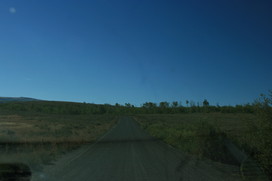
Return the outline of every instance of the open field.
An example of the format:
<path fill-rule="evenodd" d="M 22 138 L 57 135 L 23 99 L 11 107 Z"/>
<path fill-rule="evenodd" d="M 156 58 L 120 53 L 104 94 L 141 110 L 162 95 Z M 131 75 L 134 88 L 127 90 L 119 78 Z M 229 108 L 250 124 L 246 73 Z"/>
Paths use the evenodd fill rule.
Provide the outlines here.
<path fill-rule="evenodd" d="M 2 113 L 0 116 L 0 162 L 23 162 L 31 165 L 34 169 L 38 169 L 43 163 L 49 163 L 62 153 L 75 148 L 83 144 L 92 142 L 109 130 L 117 121 L 117 116 L 105 115 L 80 115 L 42 114 L 34 113 L 36 114 L 12 113 L 14 114 L 6 113 Z"/>
<path fill-rule="evenodd" d="M 112 122 L 114 118 L 113 116 L 105 115 L 48 115 L 44 114 L 38 115 L 39 114 L 30 116 L 20 115 L 0 115 L 0 142 L 18 142 L 22 143 L 33 142 L 90 142 L 95 140 L 99 135 L 107 130 L 113 124 Z"/>

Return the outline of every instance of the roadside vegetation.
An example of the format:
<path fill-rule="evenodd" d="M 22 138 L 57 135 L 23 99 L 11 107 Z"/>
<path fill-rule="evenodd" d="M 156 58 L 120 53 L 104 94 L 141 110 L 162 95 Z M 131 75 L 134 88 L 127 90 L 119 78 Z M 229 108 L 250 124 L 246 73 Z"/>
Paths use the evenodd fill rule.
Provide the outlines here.
<path fill-rule="evenodd" d="M 159 138 L 165 142 L 186 153 L 191 154 L 199 158 L 205 158 L 224 163 L 242 166 L 240 168 L 245 179 L 249 179 L 263 178 L 263 171 L 272 179 L 272 106 L 272 91 L 269 96 L 262 95 L 252 104 L 235 110 L 234 106 L 226 112 L 224 111 L 207 111 L 193 113 L 189 111 L 185 114 L 151 114 L 134 115 L 135 118 L 143 128 L 153 136 Z M 241 162 L 239 162 L 230 152 L 226 145 L 226 140 L 229 140 L 233 143 L 243 152 L 249 157 Z M 255 160 L 260 169 L 255 166 L 251 160 Z M 204 107 L 198 109 L 205 109 L 205 105 Z"/>
<path fill-rule="evenodd" d="M 229 153 L 224 143 L 227 136 L 235 140 L 242 141 L 240 136 L 248 133 L 249 129 L 246 125 L 253 121 L 257 117 L 252 114 L 244 113 L 235 114 L 233 113 L 187 113 L 189 114 L 161 115 L 139 115 L 135 116 L 136 119 L 145 130 L 146 130 L 153 136 L 161 139 L 167 143 L 179 149 L 183 152 L 194 155 L 199 158 L 207 158 L 221 162 L 235 165 L 239 164 Z"/>
<path fill-rule="evenodd" d="M 257 100 L 250 104 L 231 106 L 211 106 L 206 98 L 202 103 L 186 100 L 182 103 L 177 101 L 171 103 L 167 102 L 154 103 L 150 102 L 143 103 L 140 108 L 128 103 L 122 105 L 117 103 L 114 105 L 106 104 L 100 105 L 96 104 L 63 102 L 43 101 L 13 102 L 0 103 L 0 161 L 4 161 L 8 158 L 12 158 L 17 161 L 19 157 L 28 158 L 35 163 L 41 163 L 49 162 L 61 153 L 79 146 L 80 145 L 94 141 L 114 125 L 120 116 L 127 115 L 135 117 L 141 126 L 152 135 L 160 139 L 182 151 L 200 158 L 206 158 L 225 163 L 237 165 L 241 164 L 231 155 L 226 147 L 225 141 L 229 140 L 236 145 L 244 152 L 256 161 L 268 175 L 272 175 L 272 92 L 267 96 L 263 95 Z M 29 154 L 21 150 L 28 150 Z"/>
<path fill-rule="evenodd" d="M 256 109 L 254 113 L 258 116 L 254 124 L 249 125 L 251 126 L 250 133 L 247 139 L 249 141 L 246 143 L 242 144 L 242 146 L 251 156 L 257 160 L 264 169 L 270 176 L 271 181 L 272 179 L 272 91 L 269 92 L 271 93 L 267 96 L 263 94 L 262 94 L 258 100 L 256 100 L 254 104 Z"/>

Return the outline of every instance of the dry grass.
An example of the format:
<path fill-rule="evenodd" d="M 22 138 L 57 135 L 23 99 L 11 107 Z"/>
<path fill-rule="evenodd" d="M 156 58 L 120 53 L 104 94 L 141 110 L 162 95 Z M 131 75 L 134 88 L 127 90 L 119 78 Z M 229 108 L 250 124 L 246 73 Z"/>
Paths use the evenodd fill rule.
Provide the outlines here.
<path fill-rule="evenodd" d="M 33 169 L 41 169 L 43 164 L 47 164 L 51 162 L 63 153 L 76 148 L 83 144 L 92 142 L 109 130 L 118 120 L 118 116 L 106 115 L 62 115 L 40 114 L 0 114 L 0 162 L 22 162 L 28 164 Z"/>
<path fill-rule="evenodd" d="M 22 143 L 41 142 L 89 142 L 93 141 L 107 130 L 113 125 L 117 118 L 113 116 L 99 115 L 46 115 L 41 115 L 28 116 L 22 115 L 0 115 L 0 142 L 18 142 Z"/>

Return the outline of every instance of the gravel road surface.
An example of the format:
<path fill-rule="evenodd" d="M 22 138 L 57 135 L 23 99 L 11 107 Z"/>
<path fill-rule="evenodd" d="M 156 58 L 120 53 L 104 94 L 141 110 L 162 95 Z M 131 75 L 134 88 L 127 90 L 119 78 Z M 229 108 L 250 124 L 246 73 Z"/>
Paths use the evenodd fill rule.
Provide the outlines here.
<path fill-rule="evenodd" d="M 94 144 L 86 145 L 63 156 L 53 164 L 45 166 L 42 172 L 34 173 L 32 180 L 73 181 L 199 181 L 222 181 L 230 181 L 241 180 L 239 173 L 239 167 L 218 163 L 208 160 L 200 160 L 188 155 L 183 154 L 173 148 L 150 136 L 141 128 L 133 118 L 128 117 L 124 117 L 119 120 L 118 124 Z"/>

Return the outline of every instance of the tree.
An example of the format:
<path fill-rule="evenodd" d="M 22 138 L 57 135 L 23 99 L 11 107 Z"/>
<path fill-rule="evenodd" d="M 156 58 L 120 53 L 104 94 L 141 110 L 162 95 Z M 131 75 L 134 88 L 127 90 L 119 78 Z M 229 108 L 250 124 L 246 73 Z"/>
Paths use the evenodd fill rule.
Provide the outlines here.
<path fill-rule="evenodd" d="M 209 103 L 206 98 L 205 100 L 204 98 L 203 105 L 205 107 L 209 106 Z"/>
<path fill-rule="evenodd" d="M 177 108 L 178 106 L 178 102 L 177 101 L 173 101 L 172 104 L 172 108 Z"/>
<path fill-rule="evenodd" d="M 165 101 L 164 102 L 160 102 L 159 105 L 160 108 L 168 108 L 169 107 L 169 103 Z"/>
<path fill-rule="evenodd" d="M 187 99 L 186 102 L 187 107 L 188 107 L 189 101 Z"/>
<path fill-rule="evenodd" d="M 192 99 L 190 102 L 190 107 L 195 107 L 196 105 L 194 101 Z"/>
<path fill-rule="evenodd" d="M 116 107 L 120 107 L 121 105 L 118 103 L 115 104 Z"/>
<path fill-rule="evenodd" d="M 125 103 L 125 107 L 131 107 L 133 106 L 129 103 Z"/>
<path fill-rule="evenodd" d="M 144 103 L 142 107 L 150 109 L 155 108 L 157 107 L 156 103 L 149 102 L 145 102 L 147 103 Z"/>

